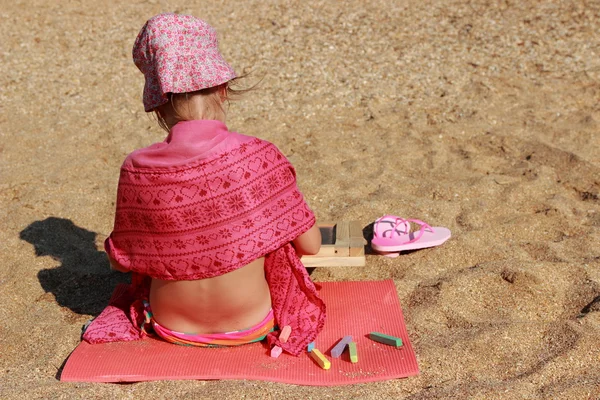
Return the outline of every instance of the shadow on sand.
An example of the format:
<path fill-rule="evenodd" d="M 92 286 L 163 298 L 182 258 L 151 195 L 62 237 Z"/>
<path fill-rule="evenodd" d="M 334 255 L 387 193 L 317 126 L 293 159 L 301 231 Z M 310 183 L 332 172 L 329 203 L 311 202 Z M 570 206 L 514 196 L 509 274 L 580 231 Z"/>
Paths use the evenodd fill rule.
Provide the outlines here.
<path fill-rule="evenodd" d="M 108 259 L 105 253 L 97 250 L 95 242 L 96 233 L 86 230 L 75 225 L 71 220 L 53 217 L 33 222 L 20 233 L 20 238 L 30 243 L 34 246 L 37 256 L 50 256 L 62 264 L 55 268 L 41 270 L 38 274 L 39 281 L 45 291 L 53 293 L 58 304 L 80 314 L 98 315 L 108 303 L 115 286 L 119 283 L 129 282 L 129 274 L 124 274 L 110 270 Z"/>

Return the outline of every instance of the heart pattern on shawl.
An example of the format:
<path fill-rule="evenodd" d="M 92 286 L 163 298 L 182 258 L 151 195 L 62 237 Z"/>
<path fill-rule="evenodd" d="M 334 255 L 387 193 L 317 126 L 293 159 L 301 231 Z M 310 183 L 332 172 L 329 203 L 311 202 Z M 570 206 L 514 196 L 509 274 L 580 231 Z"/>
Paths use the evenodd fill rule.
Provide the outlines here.
<path fill-rule="evenodd" d="M 284 219 L 277 223 L 277 228 L 284 231 L 288 229 L 290 225 L 290 223 L 289 219 L 285 218 Z"/>
<path fill-rule="evenodd" d="M 267 241 L 271 239 L 275 233 L 275 231 L 274 230 L 269 228 L 269 229 L 266 230 L 259 235 L 260 239 Z"/>
<path fill-rule="evenodd" d="M 180 191 L 181 194 L 186 197 L 190 199 L 193 199 L 199 190 L 199 189 L 198 185 L 193 184 L 188 186 L 183 186 Z"/>
<path fill-rule="evenodd" d="M 149 191 L 141 191 L 140 193 L 139 191 L 138 198 L 145 204 L 149 204 L 150 202 L 153 198 L 153 194 Z"/>
<path fill-rule="evenodd" d="M 240 245 L 240 249 L 245 252 L 250 253 L 253 251 L 256 245 L 256 243 L 254 240 L 250 240 L 244 244 Z"/>
<path fill-rule="evenodd" d="M 208 268 L 211 264 L 213 260 L 209 257 L 205 256 L 200 256 L 202 257 L 194 257 L 192 260 L 192 268 L 197 269 L 204 269 Z"/>
<path fill-rule="evenodd" d="M 216 253 L 216 257 L 220 260 L 224 262 L 231 262 L 233 259 L 235 255 L 235 253 L 231 250 L 227 249 L 229 250 L 224 250 L 226 251 Z"/>
<path fill-rule="evenodd" d="M 219 189 L 223 181 L 221 178 L 217 177 L 208 181 L 208 185 L 211 190 L 215 191 Z"/>
<path fill-rule="evenodd" d="M 258 172 L 263 162 L 259 157 L 256 157 L 256 158 L 249 162 L 248 165 L 248 169 L 256 173 Z"/>
<path fill-rule="evenodd" d="M 244 171 L 242 167 L 238 167 L 236 170 L 229 172 L 230 173 L 226 176 L 231 180 L 236 182 L 240 182 L 243 177 L 244 173 Z"/>
<path fill-rule="evenodd" d="M 185 271 L 189 267 L 189 263 L 185 260 L 173 260 L 169 262 L 169 266 L 178 271 Z"/>
<path fill-rule="evenodd" d="M 277 158 L 277 152 L 274 150 L 272 149 L 265 153 L 265 158 L 272 163 L 275 163 L 275 161 Z"/>
<path fill-rule="evenodd" d="M 171 189 L 169 189 L 165 191 L 163 190 L 159 190 L 157 194 L 157 197 L 162 200 L 166 203 L 170 203 L 173 199 L 175 196 L 175 191 Z"/>

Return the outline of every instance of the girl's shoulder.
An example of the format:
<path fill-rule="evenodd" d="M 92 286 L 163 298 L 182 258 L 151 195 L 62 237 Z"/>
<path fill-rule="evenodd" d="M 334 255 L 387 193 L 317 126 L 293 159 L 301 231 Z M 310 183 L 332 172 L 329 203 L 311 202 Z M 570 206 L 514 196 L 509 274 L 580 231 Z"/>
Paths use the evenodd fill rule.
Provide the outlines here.
<path fill-rule="evenodd" d="M 276 145 L 269 141 L 255 137 L 236 133 L 231 133 L 238 136 L 236 136 L 237 143 L 230 148 L 228 152 L 223 153 L 224 157 L 230 159 L 232 155 L 236 162 L 236 168 L 240 163 L 246 165 L 249 170 L 254 170 L 259 168 L 258 166 L 264 170 L 275 167 L 279 168 L 282 167 L 289 168 L 295 177 L 295 169 L 288 159 Z"/>
<path fill-rule="evenodd" d="M 269 151 L 276 152 L 278 156 L 283 156 L 283 154 L 279 148 L 273 143 L 269 141 L 252 136 L 243 134 L 236 132 L 230 132 L 232 140 L 229 141 L 230 145 L 230 150 L 234 150 L 239 149 L 238 151 L 245 152 L 250 148 L 258 150 Z"/>
<path fill-rule="evenodd" d="M 211 146 L 202 148 L 194 148 L 193 143 L 180 143 L 180 150 L 174 150 L 174 142 L 167 141 L 153 144 L 144 148 L 135 150 L 126 157 L 121 167 L 123 171 L 146 173 L 156 173 L 193 168 L 203 165 L 219 164 L 223 166 L 228 164 L 228 160 L 243 160 L 247 158 L 254 162 L 256 158 L 263 158 L 267 161 L 289 162 L 276 145 L 269 141 L 252 136 L 230 131 Z"/>

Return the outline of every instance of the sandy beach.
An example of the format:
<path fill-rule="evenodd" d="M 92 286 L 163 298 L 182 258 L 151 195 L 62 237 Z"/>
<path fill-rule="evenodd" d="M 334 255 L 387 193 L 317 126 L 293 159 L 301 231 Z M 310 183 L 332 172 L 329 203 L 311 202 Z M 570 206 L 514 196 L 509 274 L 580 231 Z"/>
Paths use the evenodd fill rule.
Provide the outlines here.
<path fill-rule="evenodd" d="M 3 260 L 0 266 L 0 399 L 145 398 L 278 399 L 600 399 L 600 2 L 588 0 L 516 1 L 498 0 L 237 1 L 15 1 L 3 1 L 0 10 L 0 238 Z M 393 214 L 451 228 L 454 237 L 441 247 L 412 252 L 393 259 L 368 253 L 365 267 L 315 269 L 311 276 L 316 281 L 394 280 L 421 371 L 418 377 L 339 387 L 311 387 L 252 381 L 166 381 L 126 384 L 61 383 L 58 379 L 64 361 L 79 342 L 82 325 L 104 308 L 115 285 L 129 278 L 110 269 L 101 245 L 112 229 L 119 166 L 132 150 L 163 140 L 165 134 L 142 109 L 143 77 L 131 60 L 131 47 L 145 20 L 162 11 L 192 14 L 206 20 L 218 30 L 221 52 L 239 74 L 251 73 L 240 83 L 257 88 L 229 106 L 228 128 L 274 142 L 297 168 L 299 186 L 320 221 L 359 220 L 366 229 L 378 216 Z"/>

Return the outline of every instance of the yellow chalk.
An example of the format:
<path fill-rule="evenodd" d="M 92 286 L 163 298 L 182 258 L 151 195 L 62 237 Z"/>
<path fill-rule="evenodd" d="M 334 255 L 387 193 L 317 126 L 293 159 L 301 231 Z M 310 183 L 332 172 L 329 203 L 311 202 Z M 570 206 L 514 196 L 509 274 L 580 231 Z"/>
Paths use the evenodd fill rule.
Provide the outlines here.
<path fill-rule="evenodd" d="M 356 342 L 351 342 L 348 344 L 348 348 L 351 362 L 353 363 L 357 363 L 358 361 L 357 349 Z"/>
<path fill-rule="evenodd" d="M 330 368 L 331 364 L 329 360 L 317 349 L 313 348 L 311 352 L 309 353 L 311 357 L 322 369 L 327 370 Z"/>

